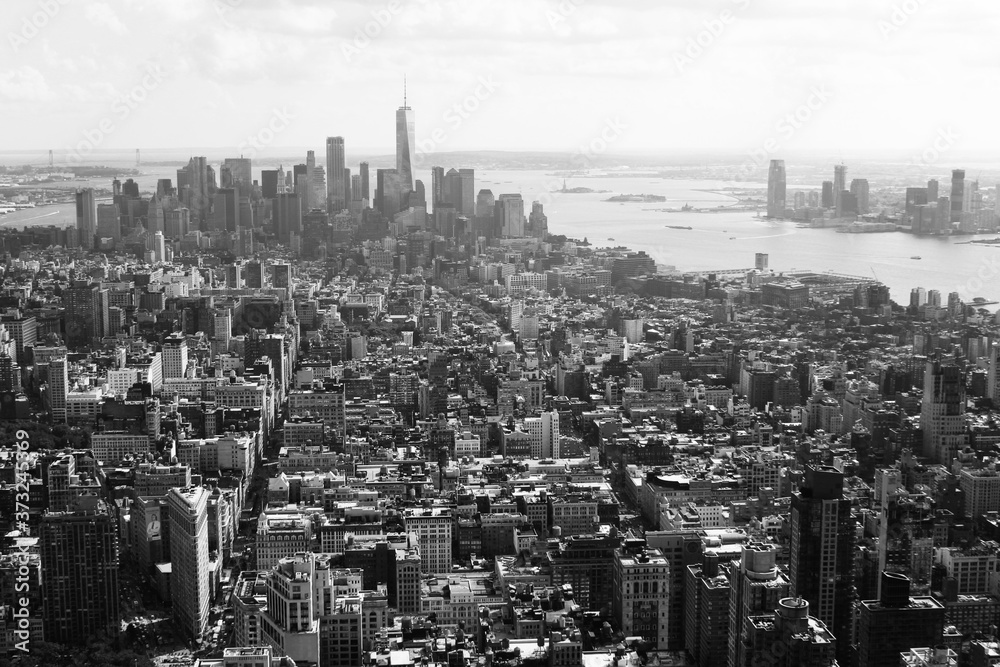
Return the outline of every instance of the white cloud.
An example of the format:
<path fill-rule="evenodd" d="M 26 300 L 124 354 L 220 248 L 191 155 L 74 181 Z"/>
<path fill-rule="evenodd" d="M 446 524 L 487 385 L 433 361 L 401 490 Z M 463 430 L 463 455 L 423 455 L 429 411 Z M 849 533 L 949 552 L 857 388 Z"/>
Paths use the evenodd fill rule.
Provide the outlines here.
<path fill-rule="evenodd" d="M 117 14 L 107 3 L 101 2 L 87 4 L 85 14 L 88 20 L 96 26 L 107 28 L 117 34 L 124 34 L 129 31 Z"/>
<path fill-rule="evenodd" d="M 47 83 L 43 74 L 38 70 L 29 66 L 23 66 L 18 69 L 6 72 L 0 72 L 0 101 L 25 102 L 35 102 L 53 99 L 53 94 Z"/>

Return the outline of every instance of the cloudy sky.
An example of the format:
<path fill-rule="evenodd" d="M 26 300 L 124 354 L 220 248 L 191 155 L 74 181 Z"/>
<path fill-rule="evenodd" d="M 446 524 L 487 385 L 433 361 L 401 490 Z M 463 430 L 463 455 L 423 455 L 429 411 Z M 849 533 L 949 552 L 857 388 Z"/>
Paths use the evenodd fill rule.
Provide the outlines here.
<path fill-rule="evenodd" d="M 604 141 L 609 152 L 748 153 L 770 144 L 783 151 L 837 151 L 869 154 L 924 151 L 945 133 L 952 151 L 988 152 L 1000 141 L 994 101 L 998 98 L 1000 5 L 996 0 L 577 0 L 371 0 L 4 0 L 0 65 L 0 117 L 4 119 L 2 150 L 63 149 L 91 139 L 101 148 L 236 147 L 257 141 L 277 147 L 321 146 L 325 135 L 345 135 L 349 150 L 392 150 L 394 110 L 400 104 L 405 73 L 418 139 L 425 151 L 488 150 L 574 151 Z"/>

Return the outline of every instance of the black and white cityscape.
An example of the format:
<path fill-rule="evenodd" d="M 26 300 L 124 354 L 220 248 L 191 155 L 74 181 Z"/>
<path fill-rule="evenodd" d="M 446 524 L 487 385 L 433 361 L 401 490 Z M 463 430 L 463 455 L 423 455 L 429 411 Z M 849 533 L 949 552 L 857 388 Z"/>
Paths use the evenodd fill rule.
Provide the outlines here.
<path fill-rule="evenodd" d="M 1000 665 L 1000 130 L 995 117 L 1000 6 L 985 1 L 605 0 L 10 0 L 0 18 L 0 483 L 0 667 L 988 667 Z"/>

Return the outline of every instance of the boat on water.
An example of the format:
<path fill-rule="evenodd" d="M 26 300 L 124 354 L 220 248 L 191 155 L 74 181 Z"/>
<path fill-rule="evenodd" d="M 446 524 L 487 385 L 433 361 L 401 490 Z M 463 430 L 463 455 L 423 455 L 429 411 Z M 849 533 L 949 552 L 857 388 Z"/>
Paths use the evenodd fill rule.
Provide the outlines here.
<path fill-rule="evenodd" d="M 911 259 L 916 260 L 920 260 L 922 259 L 921 256 L 911 256 L 910 260 Z"/>
<path fill-rule="evenodd" d="M 607 241 L 614 241 L 615 239 L 611 237 L 608 237 Z"/>
<path fill-rule="evenodd" d="M 731 239 L 729 240 L 734 240 L 737 238 L 734 236 L 729 238 Z"/>
<path fill-rule="evenodd" d="M 664 226 L 667 228 L 683 230 L 691 230 L 694 228 L 690 226 L 669 225 Z"/>

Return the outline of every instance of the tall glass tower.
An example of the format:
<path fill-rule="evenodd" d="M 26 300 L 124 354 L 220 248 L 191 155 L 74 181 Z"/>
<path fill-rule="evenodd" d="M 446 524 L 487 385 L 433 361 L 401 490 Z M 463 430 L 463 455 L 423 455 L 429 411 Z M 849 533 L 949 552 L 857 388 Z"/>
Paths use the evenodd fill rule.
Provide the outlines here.
<path fill-rule="evenodd" d="M 403 188 L 407 191 L 413 191 L 413 170 L 412 163 L 415 152 L 415 142 L 414 117 L 412 109 L 406 103 L 405 79 L 404 82 L 404 103 L 396 112 L 396 169 Z"/>

